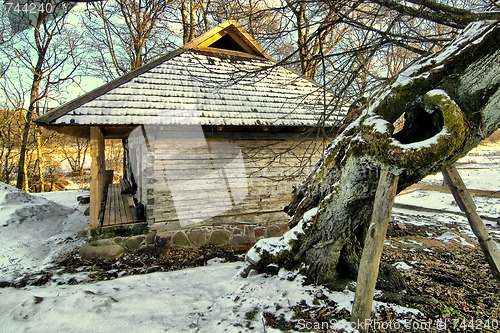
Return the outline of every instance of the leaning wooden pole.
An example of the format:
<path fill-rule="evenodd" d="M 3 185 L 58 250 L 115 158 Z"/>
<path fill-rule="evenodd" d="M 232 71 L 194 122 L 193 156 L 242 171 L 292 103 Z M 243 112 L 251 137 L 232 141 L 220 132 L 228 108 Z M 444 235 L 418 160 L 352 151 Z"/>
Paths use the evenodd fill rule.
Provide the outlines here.
<path fill-rule="evenodd" d="M 361 332 L 367 332 L 369 328 L 374 293 L 385 239 L 396 192 L 399 177 L 391 173 L 387 170 L 382 170 L 375 196 L 371 221 L 366 238 L 358 272 L 356 292 L 351 315 L 351 320 Z"/>
<path fill-rule="evenodd" d="M 490 236 L 485 225 L 476 210 L 476 207 L 471 196 L 468 191 L 458 171 L 454 165 L 445 168 L 442 172 L 447 183 L 457 203 L 468 219 L 470 225 L 472 230 L 477 237 L 481 248 L 496 280 L 500 282 L 500 253 L 494 240 Z"/>

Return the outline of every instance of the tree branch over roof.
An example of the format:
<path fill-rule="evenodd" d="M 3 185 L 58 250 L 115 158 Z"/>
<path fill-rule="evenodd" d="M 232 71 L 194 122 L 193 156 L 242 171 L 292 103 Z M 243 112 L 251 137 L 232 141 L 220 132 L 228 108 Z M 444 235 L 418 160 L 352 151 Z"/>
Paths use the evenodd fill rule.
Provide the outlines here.
<path fill-rule="evenodd" d="M 500 12 L 494 11 L 488 11 L 476 13 L 468 10 L 453 7 L 443 4 L 437 3 L 431 0 L 407 0 L 411 3 L 418 6 L 413 6 L 405 5 L 404 2 L 400 2 L 392 0 L 373 0 L 373 2 L 402 14 L 426 19 L 436 23 L 445 25 L 454 28 L 461 29 L 465 28 L 468 24 L 475 21 L 492 20 L 500 20 Z"/>

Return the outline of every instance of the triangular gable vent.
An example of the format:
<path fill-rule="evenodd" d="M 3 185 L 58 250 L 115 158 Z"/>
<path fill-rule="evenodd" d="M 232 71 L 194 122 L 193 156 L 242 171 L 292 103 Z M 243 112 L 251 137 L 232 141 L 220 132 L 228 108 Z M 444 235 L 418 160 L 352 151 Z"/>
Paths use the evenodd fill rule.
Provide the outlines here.
<path fill-rule="evenodd" d="M 233 20 L 228 20 L 185 45 L 183 49 L 213 49 L 244 53 L 255 56 L 272 59 L 255 40 L 247 33 Z"/>

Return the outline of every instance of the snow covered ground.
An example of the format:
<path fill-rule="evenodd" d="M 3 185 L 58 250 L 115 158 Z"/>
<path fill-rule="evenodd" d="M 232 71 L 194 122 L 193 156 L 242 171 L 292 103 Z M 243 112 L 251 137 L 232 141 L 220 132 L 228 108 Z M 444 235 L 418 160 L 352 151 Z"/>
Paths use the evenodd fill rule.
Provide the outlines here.
<path fill-rule="evenodd" d="M 238 267 L 235 263 L 226 264 L 218 263 L 209 266 L 166 273 L 159 273 L 131 276 L 105 282 L 68 286 L 49 285 L 44 287 L 17 289 L 0 289 L 0 308 L 3 315 L 3 332 L 86 332 L 91 328 L 98 332 L 238 332 L 254 328 L 262 332 L 261 312 L 266 310 L 278 313 L 285 312 L 289 305 L 305 300 L 311 305 L 314 288 L 303 288 L 299 281 L 288 282 L 284 277 L 271 277 L 257 276 L 244 279 L 237 277 Z M 351 292 L 330 296 L 341 302 L 342 306 L 350 307 Z M 256 318 L 251 322 L 248 316 L 256 311 Z M 348 326 L 347 322 L 340 322 L 337 327 Z M 279 332 L 267 327 L 267 332 Z"/>
<path fill-rule="evenodd" d="M 28 194 L 4 183 L 0 183 L 0 280 L 12 280 L 22 276 L 27 273 L 33 273 L 49 266 L 54 258 L 61 254 L 78 245 L 83 241 L 86 234 L 88 219 L 83 213 L 86 207 L 78 205 L 77 197 L 88 192 L 79 191 L 50 192 L 39 194 Z"/>
<path fill-rule="evenodd" d="M 460 174 L 463 179 L 465 184 L 468 188 L 495 191 L 500 191 L 500 143 L 480 145 L 474 149 L 456 163 L 457 167 L 460 171 Z M 428 176 L 423 181 L 423 183 L 441 185 L 443 178 L 440 172 L 437 174 Z"/>
<path fill-rule="evenodd" d="M 60 277 L 42 286 L 28 286 L 24 288 L 0 288 L 0 332 L 120 332 L 242 332 L 254 330 L 260 332 L 280 332 L 264 326 L 263 313 L 267 311 L 290 320 L 293 314 L 291 306 L 302 301 L 312 305 L 317 294 L 322 293 L 338 304 L 338 309 L 350 309 L 354 294 L 350 291 L 328 292 L 318 286 L 302 286 L 300 277 L 290 282 L 288 272 L 282 271 L 276 276 L 257 275 L 244 279 L 238 276 L 239 263 L 224 263 L 214 259 L 208 266 L 171 272 L 122 277 L 115 280 L 67 285 L 68 277 Z M 78 205 L 76 198 L 85 191 L 68 191 L 32 195 L 24 193 L 0 183 L 0 281 L 12 281 L 27 273 L 32 273 L 49 268 L 54 258 L 84 241 L 88 220 L 82 215 L 86 207 Z M 482 146 L 461 160 L 459 166 L 462 176 L 469 187 L 494 191 L 500 189 L 500 146 Z M 416 212 L 404 209 L 395 209 L 393 219 L 399 223 L 419 223 L 446 226 L 455 225 L 467 234 L 471 233 L 466 219 L 458 215 L 429 212 Z M 459 212 L 451 196 L 444 193 L 418 190 L 398 197 L 396 202 Z M 500 199 L 476 197 L 479 213 L 496 218 L 500 216 Z M 465 241 L 455 234 L 443 229 L 443 233 L 431 236 L 444 241 Z M 329 330 L 344 329 L 346 333 L 354 331 L 346 321 L 330 322 Z M 440 184 L 439 174 L 425 179 L 424 183 Z M 418 313 L 414 310 L 385 304 L 398 312 Z M 489 229 L 499 235 L 499 224 L 491 222 Z M 408 263 L 400 262 L 395 266 L 402 270 L 409 269 Z M 85 279 L 82 273 L 77 279 Z"/>
<path fill-rule="evenodd" d="M 459 160 L 456 165 L 465 184 L 468 189 L 485 190 L 500 193 L 500 144 L 481 145 Z M 435 212 L 415 211 L 396 207 L 393 211 L 393 220 L 420 225 L 432 225 L 445 227 L 451 224 L 456 226 L 461 233 L 475 239 L 474 235 L 465 216 Z M 451 193 L 441 193 L 443 192 L 416 189 L 416 191 L 398 196 L 394 202 L 414 206 L 459 213 L 460 209 L 456 203 Z M 496 241 L 500 243 L 500 198 L 485 196 L 473 195 L 478 214 L 484 218 L 491 218 L 483 221 L 487 226 L 490 233 Z M 420 184 L 427 185 L 443 185 L 443 175 L 439 173 L 426 177 Z"/>
<path fill-rule="evenodd" d="M 17 289 L 9 287 L 0 288 L 0 306 L 1 332 L 86 332 L 91 328 L 96 332 L 134 331 L 139 332 L 237 332 L 253 330 L 263 331 L 263 312 L 269 311 L 288 320 L 292 318 L 293 313 L 289 306 L 302 302 L 312 305 L 316 294 L 321 293 L 338 303 L 338 309 L 350 309 L 354 294 L 350 291 L 329 293 L 320 287 L 303 286 L 301 277 L 289 282 L 288 272 L 282 271 L 276 276 L 257 275 L 244 279 L 238 275 L 240 263 L 224 263 L 215 258 L 208 266 L 171 272 L 123 277 L 116 280 L 68 285 L 69 275 L 57 276 L 44 286 L 29 286 Z M 0 241 L 3 245 L 0 249 L 0 281 L 13 281 L 28 273 L 34 274 L 43 269 L 49 269 L 54 258 L 84 241 L 88 221 L 83 215 L 84 206 L 78 206 L 76 198 L 85 191 L 67 191 L 32 195 L 21 192 L 12 187 L 2 184 L 0 190 L 0 218 L 2 222 Z M 330 329 L 343 329 L 347 332 L 354 331 L 346 320 L 328 323 Z M 394 306 L 395 310 L 405 313 L 419 313 L 415 310 Z M 85 280 L 86 274 L 71 275 L 76 280 Z M 266 332 L 280 332 L 266 326 Z M 384 305 L 377 302 L 375 306 Z"/>

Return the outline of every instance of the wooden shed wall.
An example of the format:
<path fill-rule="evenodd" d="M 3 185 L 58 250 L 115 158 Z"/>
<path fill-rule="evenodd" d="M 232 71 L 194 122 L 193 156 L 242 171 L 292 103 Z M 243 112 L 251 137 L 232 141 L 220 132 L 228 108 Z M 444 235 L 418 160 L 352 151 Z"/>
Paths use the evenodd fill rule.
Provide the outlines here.
<path fill-rule="evenodd" d="M 274 139 L 234 139 L 230 140 L 218 139 L 178 139 L 168 138 L 150 143 L 147 160 L 150 164 L 145 183 L 147 195 L 146 210 L 149 224 L 168 230 L 182 229 L 187 222 L 191 225 L 221 225 L 238 223 L 259 224 L 285 223 L 289 217 L 282 210 L 289 202 L 293 185 L 297 185 L 311 169 L 326 144 L 323 140 Z M 186 221 L 188 215 L 190 220 Z"/>

